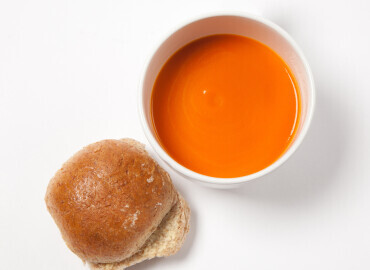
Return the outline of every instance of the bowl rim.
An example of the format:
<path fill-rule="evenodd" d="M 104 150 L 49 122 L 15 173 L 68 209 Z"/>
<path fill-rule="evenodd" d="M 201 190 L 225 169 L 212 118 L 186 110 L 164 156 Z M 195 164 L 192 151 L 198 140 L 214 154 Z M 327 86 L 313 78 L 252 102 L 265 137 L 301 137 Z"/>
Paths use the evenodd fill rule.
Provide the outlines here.
<path fill-rule="evenodd" d="M 308 62 L 301 49 L 291 36 L 283 29 L 279 26 L 271 21 L 261 16 L 247 13 L 231 12 L 233 13 L 214 13 L 198 16 L 189 19 L 174 28 L 161 38 L 145 61 L 144 70 L 140 79 L 138 95 L 138 111 L 141 125 L 145 135 L 149 143 L 159 157 L 177 172 L 190 179 L 208 184 L 225 185 L 230 185 L 243 183 L 255 179 L 259 178 L 273 171 L 287 161 L 298 148 L 301 144 L 306 135 L 313 118 L 315 103 L 315 86 L 313 76 Z M 310 102 L 307 111 L 307 115 L 301 131 L 299 135 L 287 151 L 280 156 L 276 161 L 264 169 L 249 175 L 231 178 L 223 178 L 204 175 L 193 171 L 180 164 L 171 157 L 167 153 L 160 145 L 152 133 L 145 118 L 143 99 L 143 85 L 146 77 L 147 71 L 153 57 L 162 44 L 173 34 L 189 24 L 212 17 L 238 17 L 245 18 L 259 22 L 274 30 L 288 42 L 296 52 L 302 62 L 308 78 L 309 88 L 309 97 Z"/>

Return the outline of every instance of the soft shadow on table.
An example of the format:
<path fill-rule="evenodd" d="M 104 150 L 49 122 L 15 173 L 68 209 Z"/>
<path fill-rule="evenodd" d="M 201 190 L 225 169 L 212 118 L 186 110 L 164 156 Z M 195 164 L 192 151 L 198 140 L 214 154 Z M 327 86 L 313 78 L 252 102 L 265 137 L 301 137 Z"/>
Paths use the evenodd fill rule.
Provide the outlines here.
<path fill-rule="evenodd" d="M 239 188 L 225 192 L 233 196 L 238 195 L 242 196 L 244 200 L 262 201 L 266 204 L 277 204 L 288 209 L 293 203 L 295 207 L 304 207 L 310 204 L 319 203 L 320 199 L 325 198 L 325 194 L 340 185 L 338 181 L 337 173 L 341 165 L 344 161 L 348 147 L 350 143 L 349 139 L 351 115 L 349 110 L 340 103 L 340 99 L 329 95 L 336 93 L 340 93 L 345 85 L 342 81 L 339 70 L 336 78 L 331 77 L 324 75 L 327 67 L 325 62 L 318 58 L 312 55 L 311 67 L 313 67 L 316 90 L 316 104 L 314 116 L 309 130 L 302 144 L 292 156 L 283 165 L 273 172 L 259 179 L 255 179 Z M 297 33 L 293 23 L 288 20 L 287 17 L 273 11 L 268 17 L 292 34 Z M 303 45 L 309 46 L 302 41 Z"/>
<path fill-rule="evenodd" d="M 309 131 L 305 139 L 299 149 L 292 155 L 288 161 L 275 171 L 259 179 L 255 179 L 241 187 L 227 192 L 233 195 L 237 195 L 241 196 L 248 201 L 263 201 L 265 205 L 270 203 L 277 206 L 288 208 L 293 205 L 295 209 L 298 207 L 304 207 L 318 202 L 320 198 L 324 198 L 325 194 L 338 184 L 336 176 L 348 148 L 348 133 L 351 131 L 347 128 L 349 119 L 347 114 L 338 102 L 334 104 L 332 99 L 325 95 L 323 90 L 317 81 L 317 94 L 315 114 Z"/>

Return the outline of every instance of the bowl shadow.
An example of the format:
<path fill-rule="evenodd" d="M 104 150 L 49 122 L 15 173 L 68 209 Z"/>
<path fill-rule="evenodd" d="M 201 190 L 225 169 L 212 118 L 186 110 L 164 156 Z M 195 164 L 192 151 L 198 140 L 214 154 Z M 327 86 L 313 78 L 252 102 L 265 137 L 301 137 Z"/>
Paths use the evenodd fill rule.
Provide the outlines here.
<path fill-rule="evenodd" d="M 349 119 L 348 113 L 343 110 L 339 104 L 333 104 L 332 100 L 324 95 L 319 87 L 317 94 L 315 113 L 311 126 L 300 148 L 295 152 L 293 156 L 280 167 L 273 172 L 265 176 L 247 183 L 237 189 L 228 191 L 228 192 L 242 196 L 249 199 L 260 200 L 289 207 L 291 205 L 304 207 L 314 203 L 318 203 L 319 199 L 324 197 L 329 188 L 339 184 L 336 177 L 341 164 L 348 148 L 349 141 L 348 130 L 347 126 Z"/>

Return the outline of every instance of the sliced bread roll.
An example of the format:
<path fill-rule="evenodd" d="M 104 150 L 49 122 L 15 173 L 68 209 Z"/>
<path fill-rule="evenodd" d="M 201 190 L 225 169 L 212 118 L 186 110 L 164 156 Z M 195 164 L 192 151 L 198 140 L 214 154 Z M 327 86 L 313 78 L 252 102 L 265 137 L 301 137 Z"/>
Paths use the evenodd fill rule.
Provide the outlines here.
<path fill-rule="evenodd" d="M 67 161 L 51 180 L 46 193 L 45 200 L 48 209 L 61 232 L 63 238 L 70 249 L 84 261 L 88 262 L 92 269 L 121 269 L 147 259 L 171 255 L 179 250 L 189 229 L 190 211 L 184 199 L 178 193 L 172 183 L 169 174 L 154 161 L 145 150 L 143 145 L 131 139 L 105 140 L 90 145 L 84 148 Z"/>

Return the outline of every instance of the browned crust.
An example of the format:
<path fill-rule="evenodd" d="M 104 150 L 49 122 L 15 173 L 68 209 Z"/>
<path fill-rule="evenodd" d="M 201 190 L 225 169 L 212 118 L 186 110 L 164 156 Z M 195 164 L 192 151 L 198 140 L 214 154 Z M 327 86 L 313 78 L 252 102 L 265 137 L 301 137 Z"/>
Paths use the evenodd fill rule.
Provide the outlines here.
<path fill-rule="evenodd" d="M 59 228 L 63 238 L 70 249 L 85 261 L 95 263 L 107 263 L 121 261 L 131 256 L 139 250 L 158 226 L 177 200 L 176 192 L 169 176 L 147 153 L 141 144 L 131 139 L 105 140 L 89 145 L 78 152 L 66 162 L 50 181 L 46 192 L 45 201 L 48 209 Z"/>
<path fill-rule="evenodd" d="M 179 200 L 165 217 L 154 233 L 150 237 L 143 247 L 136 253 L 132 256 L 120 262 L 104 264 L 88 264 L 92 270 L 123 270 L 128 267 L 146 260 L 156 257 L 166 257 L 175 254 L 181 247 L 189 230 L 190 222 L 190 209 L 183 197 L 179 193 Z"/>

